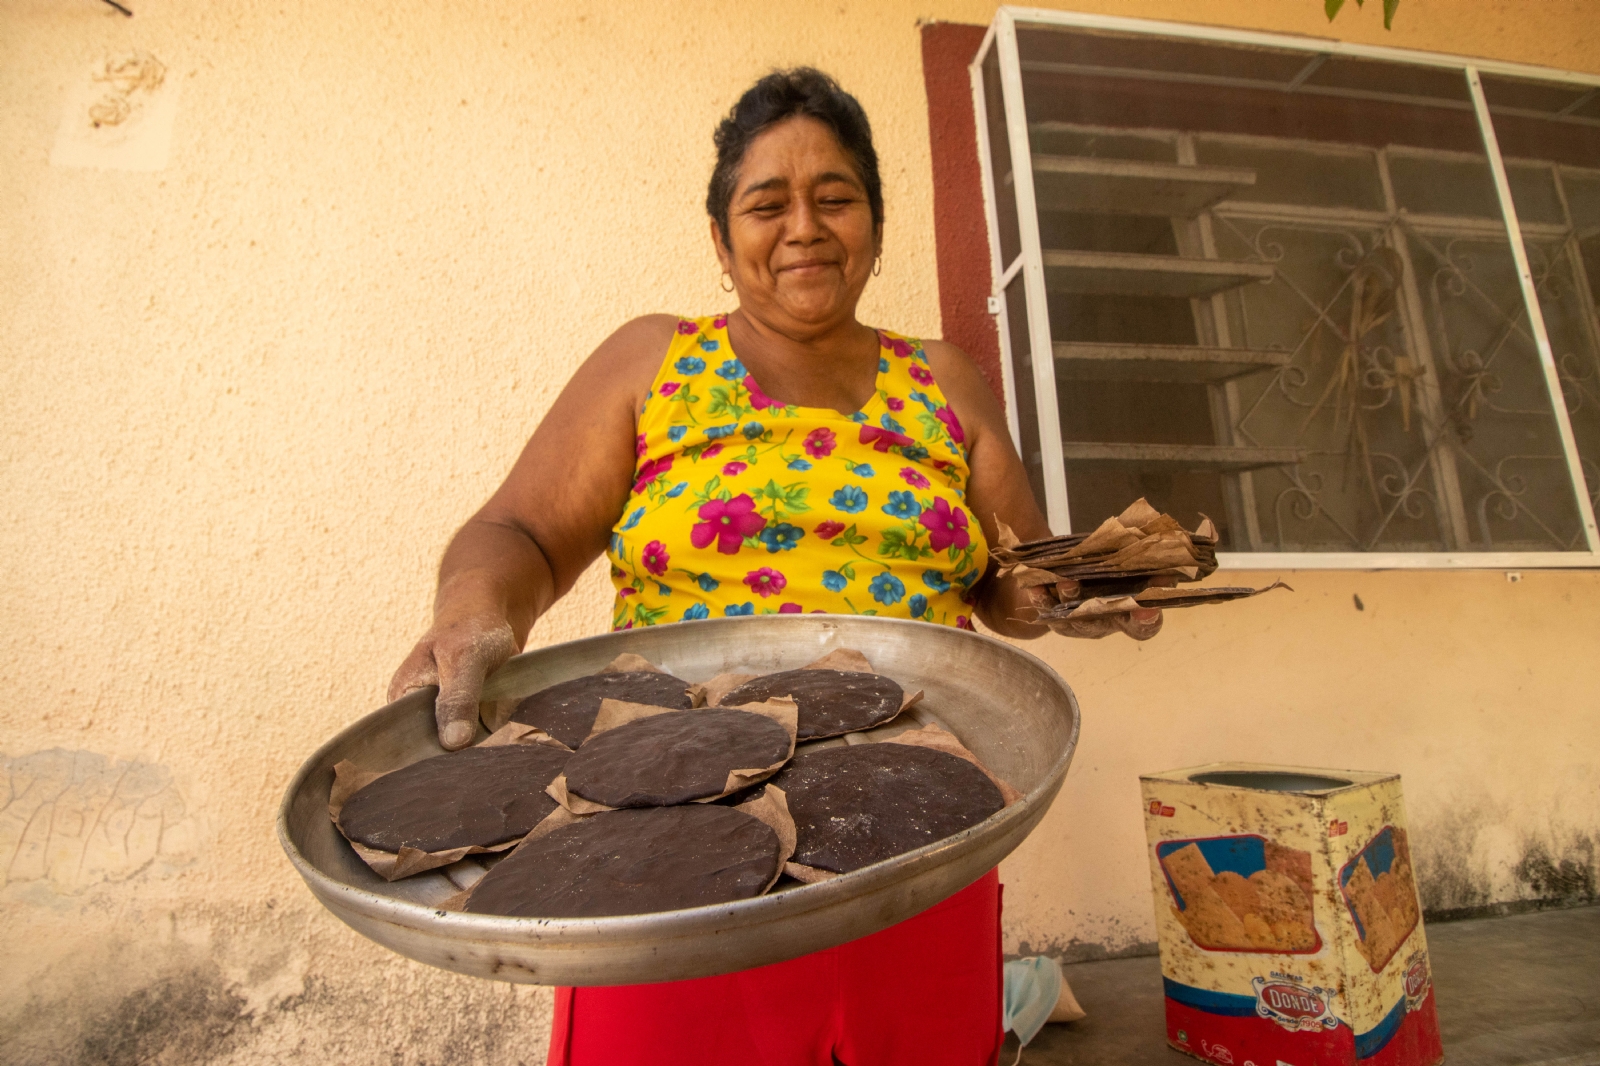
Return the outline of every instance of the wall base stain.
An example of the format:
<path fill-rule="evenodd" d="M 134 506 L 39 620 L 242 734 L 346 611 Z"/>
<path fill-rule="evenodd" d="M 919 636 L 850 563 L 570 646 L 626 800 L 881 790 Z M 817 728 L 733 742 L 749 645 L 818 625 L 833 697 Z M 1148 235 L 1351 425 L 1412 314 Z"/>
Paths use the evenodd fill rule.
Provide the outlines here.
<path fill-rule="evenodd" d="M 87 1066 L 144 1066 L 151 1063 L 205 1063 L 234 1048 L 248 1033 L 250 1020 L 243 997 L 225 987 L 215 967 L 186 972 L 129 993 L 108 1013 L 90 1022 L 67 1062 Z"/>

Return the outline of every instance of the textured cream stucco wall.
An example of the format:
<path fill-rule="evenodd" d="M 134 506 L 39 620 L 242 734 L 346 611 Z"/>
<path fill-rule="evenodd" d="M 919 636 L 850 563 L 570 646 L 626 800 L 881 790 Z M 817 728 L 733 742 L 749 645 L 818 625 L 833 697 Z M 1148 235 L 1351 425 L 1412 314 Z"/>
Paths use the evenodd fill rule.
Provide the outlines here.
<path fill-rule="evenodd" d="M 281 785 L 322 737 L 380 702 L 387 677 L 427 619 L 432 570 L 448 533 L 487 494 L 575 364 L 616 322 L 645 311 L 701 313 L 723 306 L 701 206 L 714 120 L 767 67 L 811 61 L 832 71 L 865 102 L 881 141 L 889 215 L 885 271 L 864 300 L 868 321 L 938 335 L 920 18 L 987 23 L 992 5 L 958 0 L 859 3 L 498 4 L 134 1 L 130 20 L 91 0 L 0 1 L 0 602 L 5 622 L 3 752 L 11 785 L 0 818 L 0 1041 L 10 1062 L 373 1062 L 542 1062 L 549 993 L 437 973 L 376 949 L 318 910 L 278 852 L 270 827 Z M 1044 828 L 1006 865 L 1008 945 L 1080 954 L 1137 949 L 1151 934 L 1135 773 L 1224 757 L 1400 769 L 1439 906 L 1527 897 L 1528 856 L 1594 858 L 1598 578 L 1592 574 L 1292 574 L 1297 592 L 1172 620 L 1157 642 L 1034 643 L 1079 690 L 1087 717 L 1076 768 Z M 1330 28 L 1314 0 L 1108 0 L 1062 5 L 1600 69 L 1600 29 L 1587 0 L 1404 0 L 1393 34 L 1353 6 Z M 169 165 L 153 174 L 49 166 L 65 102 L 98 60 L 138 48 L 159 57 L 180 93 Z M 598 571 L 534 630 L 540 644 L 601 631 L 607 596 Z"/>

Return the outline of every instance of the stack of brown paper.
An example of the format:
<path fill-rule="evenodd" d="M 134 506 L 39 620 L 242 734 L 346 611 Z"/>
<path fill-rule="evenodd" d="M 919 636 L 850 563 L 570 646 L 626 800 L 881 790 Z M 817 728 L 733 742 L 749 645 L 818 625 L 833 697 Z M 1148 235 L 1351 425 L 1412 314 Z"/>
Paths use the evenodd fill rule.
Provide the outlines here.
<path fill-rule="evenodd" d="M 990 550 L 1005 576 L 1012 576 L 1025 587 L 1051 588 L 1058 606 L 1040 609 L 1037 621 L 1085 619 L 1141 608 L 1187 607 L 1248 597 L 1285 585 L 1279 581 L 1263 588 L 1219 587 L 1180 590 L 1177 583 L 1199 581 L 1216 571 L 1217 529 L 1205 515 L 1195 531 L 1186 531 L 1173 517 L 1158 512 L 1142 497 L 1117 517 L 1109 518 L 1090 534 L 1074 534 L 1021 543 L 1006 525 L 999 523 L 999 543 Z"/>

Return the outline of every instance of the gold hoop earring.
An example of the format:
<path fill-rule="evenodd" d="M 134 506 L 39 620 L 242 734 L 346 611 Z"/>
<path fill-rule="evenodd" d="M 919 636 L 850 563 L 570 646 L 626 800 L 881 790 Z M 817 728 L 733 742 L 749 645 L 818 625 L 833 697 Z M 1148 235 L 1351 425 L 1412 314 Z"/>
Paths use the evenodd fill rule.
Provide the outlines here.
<path fill-rule="evenodd" d="M 882 267 L 882 257 L 880 256 L 875 258 L 872 274 L 875 277 L 881 275 Z"/>
<path fill-rule="evenodd" d="M 731 276 L 728 272 L 724 271 L 719 280 L 719 286 L 723 292 L 731 293 L 735 291 L 735 287 L 732 282 Z"/>

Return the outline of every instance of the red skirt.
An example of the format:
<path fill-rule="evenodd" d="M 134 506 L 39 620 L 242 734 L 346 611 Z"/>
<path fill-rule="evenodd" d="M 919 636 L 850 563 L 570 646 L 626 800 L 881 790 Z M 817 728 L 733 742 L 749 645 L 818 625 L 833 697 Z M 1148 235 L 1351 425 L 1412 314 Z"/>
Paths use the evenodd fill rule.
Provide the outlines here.
<path fill-rule="evenodd" d="M 876 934 L 789 961 L 717 977 L 646 985 L 557 989 L 548 1066 L 834 1066 L 836 1061 L 847 1066 L 994 1066 L 1002 1042 L 1001 1017 L 1000 886 L 994 870 L 966 889 L 924 912 Z"/>

